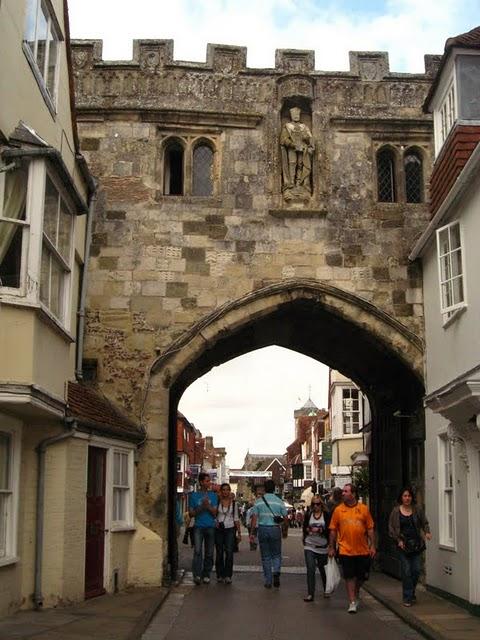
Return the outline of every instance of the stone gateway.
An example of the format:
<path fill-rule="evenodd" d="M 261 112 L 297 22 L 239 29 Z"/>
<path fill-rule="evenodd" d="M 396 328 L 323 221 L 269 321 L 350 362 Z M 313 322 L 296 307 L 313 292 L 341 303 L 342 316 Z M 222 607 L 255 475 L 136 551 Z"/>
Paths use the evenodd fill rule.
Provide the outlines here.
<path fill-rule="evenodd" d="M 277 50 L 275 69 L 248 69 L 245 48 L 209 44 L 205 64 L 174 61 L 172 41 L 135 41 L 132 61 L 102 61 L 100 41 L 74 41 L 73 46 L 77 112 L 81 147 L 100 185 L 91 250 L 85 359 L 95 362 L 98 387 L 143 423 L 148 431 L 137 468 L 137 515 L 148 543 L 162 549 L 165 573 L 175 570 L 175 537 L 171 513 L 175 490 L 174 439 L 177 402 L 188 385 L 210 368 L 240 354 L 272 343 L 294 348 L 340 370 L 360 385 L 372 404 L 372 503 L 380 528 L 380 553 L 385 566 L 394 565 L 388 539 L 382 535 L 382 514 L 389 511 L 398 486 L 409 473 L 409 451 L 423 444 L 423 308 L 421 274 L 407 259 L 411 247 L 428 222 L 426 192 L 432 159 L 432 121 L 421 109 L 439 58 L 426 55 L 426 74 L 390 73 L 386 52 L 351 52 L 349 71 L 317 72 L 312 51 Z M 400 423 L 394 414 L 400 411 L 413 417 Z"/>

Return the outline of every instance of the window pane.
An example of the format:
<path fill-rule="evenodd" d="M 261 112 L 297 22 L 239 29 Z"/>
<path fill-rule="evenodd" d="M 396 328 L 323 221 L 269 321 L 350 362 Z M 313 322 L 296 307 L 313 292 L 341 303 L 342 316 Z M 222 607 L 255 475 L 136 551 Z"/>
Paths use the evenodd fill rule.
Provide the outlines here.
<path fill-rule="evenodd" d="M 122 454 L 121 459 L 121 481 L 123 485 L 128 486 L 128 455 L 126 454 Z"/>
<path fill-rule="evenodd" d="M 377 156 L 377 164 L 378 198 L 379 202 L 394 202 L 395 200 L 394 165 L 394 160 L 392 151 L 389 149 L 382 149 Z"/>
<path fill-rule="evenodd" d="M 451 259 L 452 277 L 458 276 L 462 274 L 462 260 L 461 249 L 458 249 L 451 254 Z"/>
<path fill-rule="evenodd" d="M 33 55 L 34 55 L 35 51 L 35 31 L 37 10 L 38 0 L 28 0 L 26 10 L 25 40 L 29 46 Z"/>
<path fill-rule="evenodd" d="M 22 244 L 23 234 L 23 227 L 14 223 L 0 222 L 0 286 L 6 287 L 19 288 L 21 283 L 20 279 L 21 271 Z"/>
<path fill-rule="evenodd" d="M 456 249 L 460 247 L 460 225 L 458 224 L 454 224 L 449 228 L 450 230 L 450 250 L 452 250 Z"/>
<path fill-rule="evenodd" d="M 43 228 L 45 233 L 54 246 L 57 246 L 57 233 L 58 207 L 59 195 L 57 190 L 50 178 L 46 176 L 44 214 L 44 221 Z"/>
<path fill-rule="evenodd" d="M 0 558 L 6 557 L 7 553 L 7 526 L 8 508 L 8 504 L 10 500 L 10 495 L 0 493 Z"/>
<path fill-rule="evenodd" d="M 50 285 L 50 254 L 47 249 L 43 246 L 41 265 L 40 292 L 40 298 L 41 302 L 47 306 L 49 305 Z"/>
<path fill-rule="evenodd" d="M 50 310 L 57 318 L 61 319 L 63 315 L 63 275 L 64 273 L 62 268 L 52 255 L 51 264 L 51 280 L 50 303 Z"/>
<path fill-rule="evenodd" d="M 10 462 L 11 450 L 11 437 L 9 434 L 0 432 L 0 490 L 10 490 L 10 468 L 11 460 Z"/>
<path fill-rule="evenodd" d="M 445 256 L 440 259 L 441 277 L 441 281 L 444 282 L 450 279 L 451 277 L 451 269 L 450 260 L 448 255 Z"/>
<path fill-rule="evenodd" d="M 37 50 L 36 61 L 41 74 L 45 78 L 45 71 L 46 49 L 48 30 L 48 14 L 43 6 L 41 6 L 38 16 L 36 36 L 37 42 Z"/>
<path fill-rule="evenodd" d="M 461 55 L 456 58 L 457 69 L 459 70 L 459 104 L 460 118 L 480 120 L 480 101 L 477 99 L 480 94 L 480 61 L 477 56 L 465 55 Z"/>
<path fill-rule="evenodd" d="M 210 196 L 213 192 L 213 153 L 211 148 L 207 145 L 200 145 L 195 148 L 193 155 L 193 195 L 200 196 Z"/>
<path fill-rule="evenodd" d="M 114 475 L 113 482 L 115 485 L 119 485 L 121 476 L 120 453 L 114 453 Z"/>
<path fill-rule="evenodd" d="M 58 242 L 58 250 L 66 262 L 69 263 L 72 225 L 72 217 L 67 208 L 65 202 L 61 199 L 60 208 L 59 233 Z"/>
<path fill-rule="evenodd" d="M 445 255 L 449 250 L 449 233 L 448 228 L 444 228 L 446 229 L 441 230 L 438 235 L 439 241 L 439 251 L 440 255 Z"/>
<path fill-rule="evenodd" d="M 405 176 L 405 181 L 406 199 L 408 203 L 420 203 L 422 200 L 422 180 L 423 182 L 422 165 L 421 160 L 417 153 L 409 153 L 405 158 L 404 164 Z"/>
<path fill-rule="evenodd" d="M 7 172 L 5 176 L 5 184 L 3 204 L 3 208 L 0 214 L 5 218 L 9 218 L 15 220 L 26 220 L 26 211 L 25 207 L 28 179 L 28 166 L 22 166 L 21 168 Z"/>
<path fill-rule="evenodd" d="M 461 276 L 457 278 L 454 278 L 452 282 L 453 296 L 453 304 L 458 304 L 464 301 L 463 282 L 463 277 Z"/>
<path fill-rule="evenodd" d="M 50 26 L 49 35 L 49 45 L 48 62 L 47 75 L 46 82 L 49 93 L 53 98 L 55 90 L 56 68 L 59 47 L 58 46 L 58 40 L 52 26 Z"/>

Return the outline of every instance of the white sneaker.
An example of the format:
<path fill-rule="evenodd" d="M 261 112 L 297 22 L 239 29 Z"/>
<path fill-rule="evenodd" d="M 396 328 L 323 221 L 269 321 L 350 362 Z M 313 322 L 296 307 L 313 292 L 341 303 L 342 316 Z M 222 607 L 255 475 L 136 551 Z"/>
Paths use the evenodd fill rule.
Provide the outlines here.
<path fill-rule="evenodd" d="M 209 584 L 210 582 L 210 578 L 208 577 L 204 577 L 203 579 L 203 583 L 205 584 Z"/>
<path fill-rule="evenodd" d="M 223 583 L 224 581 L 225 580 L 221 577 L 217 577 L 217 579 L 216 577 L 217 583 Z"/>
<path fill-rule="evenodd" d="M 230 577 L 226 577 L 224 580 L 225 584 L 231 584 L 232 582 L 232 578 Z"/>
<path fill-rule="evenodd" d="M 357 613 L 357 604 L 354 600 L 354 602 L 351 602 L 348 608 L 348 613 L 355 614 Z"/>

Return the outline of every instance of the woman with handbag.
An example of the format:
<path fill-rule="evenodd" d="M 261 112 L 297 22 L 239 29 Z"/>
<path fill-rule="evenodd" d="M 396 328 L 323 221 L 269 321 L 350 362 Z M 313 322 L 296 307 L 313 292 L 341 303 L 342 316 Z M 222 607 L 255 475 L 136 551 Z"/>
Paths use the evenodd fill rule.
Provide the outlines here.
<path fill-rule="evenodd" d="M 431 540 L 429 524 L 423 511 L 416 505 L 415 494 L 412 488 L 407 486 L 401 492 L 398 499 L 398 503 L 391 512 L 389 520 L 389 536 L 395 540 L 397 545 L 401 562 L 402 576 L 403 606 L 409 607 L 416 602 L 415 592 L 421 569 L 421 554 L 426 549 L 425 540 Z"/>
<path fill-rule="evenodd" d="M 233 566 L 233 557 L 235 541 L 241 539 L 241 533 L 238 506 L 231 492 L 230 484 L 224 482 L 220 488 L 219 502 L 216 519 L 215 536 L 216 562 L 215 562 L 217 581 L 218 583 L 232 584 Z"/>
<path fill-rule="evenodd" d="M 322 581 L 324 593 L 324 597 L 330 597 L 326 590 L 326 578 L 325 567 L 328 561 L 328 543 L 330 515 L 320 495 L 317 494 L 313 496 L 310 507 L 306 511 L 303 523 L 303 540 L 305 561 L 307 570 L 307 587 L 308 593 L 304 600 L 306 602 L 313 602 L 315 593 L 315 575 L 318 566 Z"/>

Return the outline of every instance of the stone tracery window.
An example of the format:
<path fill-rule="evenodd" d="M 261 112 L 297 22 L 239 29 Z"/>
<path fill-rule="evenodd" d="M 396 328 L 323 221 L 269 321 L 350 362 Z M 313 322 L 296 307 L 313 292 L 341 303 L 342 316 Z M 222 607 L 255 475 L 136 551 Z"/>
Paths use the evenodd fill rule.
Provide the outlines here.
<path fill-rule="evenodd" d="M 195 146 L 193 153 L 192 182 L 192 194 L 195 196 L 211 196 L 213 193 L 213 151 L 210 145 L 203 142 Z"/>
<path fill-rule="evenodd" d="M 216 150 L 214 142 L 209 138 L 188 135 L 172 137 L 168 134 L 163 144 L 163 194 L 169 196 L 182 196 L 211 197 L 217 192 L 215 181 L 218 177 L 215 170 L 216 158 Z"/>
<path fill-rule="evenodd" d="M 392 149 L 388 147 L 382 147 L 377 153 L 377 177 L 378 199 L 381 202 L 396 202 L 395 170 L 395 162 L 394 153 Z"/>
<path fill-rule="evenodd" d="M 404 167 L 405 189 L 406 201 L 409 203 L 420 203 L 423 199 L 423 172 L 422 159 L 420 153 L 416 150 L 407 150 L 404 156 Z"/>

